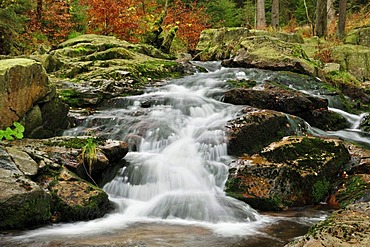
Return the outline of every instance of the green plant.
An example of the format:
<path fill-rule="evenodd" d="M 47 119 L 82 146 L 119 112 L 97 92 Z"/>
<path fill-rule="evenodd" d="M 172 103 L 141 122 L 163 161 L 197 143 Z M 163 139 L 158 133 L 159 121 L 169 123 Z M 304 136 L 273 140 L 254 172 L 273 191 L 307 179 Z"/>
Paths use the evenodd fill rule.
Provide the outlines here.
<path fill-rule="evenodd" d="M 16 128 L 12 128 L 8 127 L 4 130 L 0 130 L 0 140 L 4 139 L 5 138 L 7 140 L 14 140 L 14 137 L 18 139 L 22 139 L 23 137 L 23 133 L 25 130 L 24 126 L 18 122 L 14 122 L 13 125 Z"/>
<path fill-rule="evenodd" d="M 88 138 L 86 144 L 83 146 L 81 155 L 84 165 L 87 164 L 88 164 L 88 173 L 91 177 L 92 169 L 92 167 L 95 162 L 96 164 L 97 158 L 97 153 L 99 152 L 99 148 L 98 148 L 96 143 L 94 142 L 94 138 Z"/>

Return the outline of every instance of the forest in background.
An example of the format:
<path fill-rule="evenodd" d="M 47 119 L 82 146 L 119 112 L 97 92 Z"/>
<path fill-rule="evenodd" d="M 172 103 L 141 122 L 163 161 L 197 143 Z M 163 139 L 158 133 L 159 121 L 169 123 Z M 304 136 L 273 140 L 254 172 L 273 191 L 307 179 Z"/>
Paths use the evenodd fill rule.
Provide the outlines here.
<path fill-rule="evenodd" d="M 346 30 L 361 26 L 370 25 L 370 3 L 366 0 L 354 0 L 348 1 L 336 0 L 216 0 L 121 0 L 0 0 L 0 55 L 13 55 L 28 54 L 36 50 L 42 45 L 51 47 L 67 39 L 86 33 L 92 33 L 106 35 L 112 35 L 130 42 L 138 42 L 151 43 L 150 35 L 157 30 L 159 25 L 165 30 L 178 26 L 177 36 L 187 44 L 190 51 L 195 49 L 201 31 L 208 28 L 235 27 L 241 27 L 297 32 L 306 37 L 318 34 L 315 31 L 317 17 L 320 13 L 319 1 L 331 5 L 324 14 L 327 28 L 323 34 L 328 39 L 338 39 L 336 34 L 340 2 L 346 2 Z M 263 14 L 263 19 L 261 24 L 261 14 Z"/>

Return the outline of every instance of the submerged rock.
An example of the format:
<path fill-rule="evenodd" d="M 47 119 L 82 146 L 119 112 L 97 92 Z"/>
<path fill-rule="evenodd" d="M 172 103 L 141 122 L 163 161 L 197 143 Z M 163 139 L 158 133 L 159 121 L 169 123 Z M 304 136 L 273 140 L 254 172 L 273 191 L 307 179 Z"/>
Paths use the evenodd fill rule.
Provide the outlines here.
<path fill-rule="evenodd" d="M 280 210 L 287 207 L 302 206 L 319 202 L 329 195 L 331 191 L 335 186 L 339 176 L 350 159 L 350 155 L 344 145 L 337 141 L 333 140 L 327 140 L 311 137 L 287 137 L 279 141 L 271 144 L 263 149 L 259 154 L 255 154 L 251 156 L 242 156 L 238 159 L 230 164 L 231 168 L 229 177 L 226 186 L 226 190 L 227 194 L 236 198 L 244 201 L 256 209 L 265 210 Z"/>

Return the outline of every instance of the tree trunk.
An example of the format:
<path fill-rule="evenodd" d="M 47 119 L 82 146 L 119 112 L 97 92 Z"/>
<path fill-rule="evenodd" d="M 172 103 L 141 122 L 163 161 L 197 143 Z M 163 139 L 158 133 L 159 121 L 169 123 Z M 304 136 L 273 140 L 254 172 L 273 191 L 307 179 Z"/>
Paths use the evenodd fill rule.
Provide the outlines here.
<path fill-rule="evenodd" d="M 278 28 L 279 26 L 279 0 L 272 0 L 272 15 L 271 26 L 274 28 Z"/>
<path fill-rule="evenodd" d="M 325 37 L 327 34 L 327 0 L 317 0 L 316 11 L 316 35 L 319 37 Z"/>
<path fill-rule="evenodd" d="M 265 11 L 265 7 L 264 0 L 257 0 L 257 4 L 256 8 L 257 14 L 257 24 L 256 28 L 259 29 L 264 29 L 266 26 Z"/>
<path fill-rule="evenodd" d="M 327 15 L 328 23 L 330 24 L 335 21 L 336 17 L 335 19 L 335 9 L 334 4 L 335 0 L 327 0 Z"/>
<path fill-rule="evenodd" d="M 346 14 L 347 0 L 340 0 L 339 3 L 339 11 L 338 24 L 337 35 L 340 39 L 344 38 L 345 32 Z"/>
<path fill-rule="evenodd" d="M 37 0 L 36 16 L 36 17 L 39 22 L 42 18 L 43 1 L 44 0 Z"/>

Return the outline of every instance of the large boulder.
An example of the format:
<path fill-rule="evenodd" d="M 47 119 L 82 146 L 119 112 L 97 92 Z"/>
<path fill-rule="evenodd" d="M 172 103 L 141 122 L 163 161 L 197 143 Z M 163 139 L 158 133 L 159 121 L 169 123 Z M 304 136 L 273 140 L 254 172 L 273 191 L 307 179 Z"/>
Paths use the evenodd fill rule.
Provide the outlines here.
<path fill-rule="evenodd" d="M 96 160 L 92 156 L 93 164 L 91 172 L 81 156 L 85 149 L 85 156 L 88 156 L 86 146 L 91 138 L 85 138 L 60 137 L 41 140 L 37 139 L 27 139 L 12 141 L 2 141 L 0 148 L 0 188 L 2 192 L 0 196 L 0 205 L 2 209 L 0 213 L 0 229 L 17 229 L 46 224 L 50 222 L 60 222 L 80 220 L 88 220 L 100 217 L 112 210 L 113 206 L 105 192 L 90 182 L 101 181 L 106 170 L 115 170 L 116 162 L 120 161 L 126 154 L 128 150 L 127 144 L 119 141 L 94 140 L 95 148 L 99 151 L 98 156 L 105 156 Z M 81 176 L 74 175 L 82 170 Z"/>
<path fill-rule="evenodd" d="M 0 60 L 0 110 L 2 116 L 0 120 L 0 130 L 13 124 L 14 121 L 18 121 L 20 117 L 32 109 L 33 105 L 44 98 L 51 90 L 46 72 L 41 63 L 28 59 L 7 59 L 3 60 Z"/>
<path fill-rule="evenodd" d="M 361 202 L 363 203 L 352 204 L 343 209 L 336 211 L 325 220 L 316 224 L 310 228 L 308 234 L 305 235 L 284 246 L 287 247 L 320 246 L 370 246 L 370 226 L 369 222 L 370 214 L 370 202 Z"/>
<path fill-rule="evenodd" d="M 68 128 L 68 123 L 67 114 L 69 110 L 69 106 L 60 101 L 55 91 L 55 87 L 51 85 L 45 70 L 41 63 L 28 59 L 8 59 L 4 60 L 0 60 L 0 110 L 2 114 L 0 121 L 0 129 L 3 129 L 13 124 L 17 120 L 25 126 L 25 137 L 41 138 L 55 136 L 62 130 Z"/>
<path fill-rule="evenodd" d="M 141 94 L 148 85 L 164 78 L 175 77 L 189 73 L 189 63 L 175 61 L 173 56 L 169 55 L 154 47 L 146 44 L 133 44 L 116 38 L 112 36 L 108 36 L 89 34 L 77 37 L 60 44 L 56 49 L 51 51 L 48 56 L 43 62 L 45 67 L 48 72 L 56 76 L 55 82 L 58 86 L 58 90 L 61 95 L 63 100 L 72 106 L 82 107 L 89 106 L 96 106 L 105 99 L 125 95 Z"/>
<path fill-rule="evenodd" d="M 370 27 L 360 27 L 362 28 L 357 28 L 353 29 L 347 34 L 345 38 L 345 42 L 346 44 L 359 45 L 370 47 Z"/>
<path fill-rule="evenodd" d="M 226 126 L 228 138 L 228 153 L 231 155 L 235 155 L 252 154 L 257 152 L 270 143 L 278 140 L 285 136 L 292 135 L 298 135 L 305 131 L 306 127 L 302 119 L 293 117 L 283 113 L 270 110 L 262 110 L 250 107 L 247 107 L 241 111 L 238 117 L 228 122 Z"/>
<path fill-rule="evenodd" d="M 341 69 L 349 72 L 356 77 L 359 81 L 366 81 L 370 80 L 370 48 L 362 46 L 357 45 L 345 44 L 346 45 L 341 45 L 333 47 L 332 50 L 333 58 L 335 62 L 340 64 Z"/>
<path fill-rule="evenodd" d="M 303 118 L 306 121 L 313 126 L 325 130 L 335 130 L 342 129 L 349 126 L 349 124 L 344 117 L 328 110 L 328 103 L 326 99 L 316 97 L 305 94 L 298 91 L 284 89 L 267 84 L 261 86 L 260 84 L 258 87 L 245 89 L 233 89 L 226 92 L 224 96 L 224 102 L 239 105 L 247 105 L 263 109 L 269 109 L 287 113 L 293 115 Z"/>
<path fill-rule="evenodd" d="M 10 151 L 9 153 L 4 149 L 0 147 L 0 187 L 1 191 L 0 196 L 0 204 L 1 208 L 0 215 L 0 229 L 7 229 L 33 227 L 41 224 L 45 224 L 49 219 L 51 215 L 50 210 L 50 205 L 51 199 L 50 195 L 46 192 L 37 184 L 25 176 L 27 175 L 34 174 L 34 172 L 28 173 L 27 171 L 33 171 L 38 168 L 34 166 L 35 162 L 30 158 L 28 154 L 15 149 Z M 17 165 L 22 165 L 24 173 L 21 171 Z"/>
<path fill-rule="evenodd" d="M 253 31 L 243 28 L 225 28 L 221 29 L 213 29 L 205 30 L 201 33 L 200 40 L 197 46 L 198 53 L 195 58 L 203 61 L 212 60 L 224 60 L 222 65 L 233 67 L 248 67 L 277 70 L 286 70 L 316 76 L 319 72 L 314 64 L 309 59 L 300 44 L 304 41 L 299 35 L 295 34 L 275 33 L 263 31 Z"/>
<path fill-rule="evenodd" d="M 231 168 L 229 177 L 226 186 L 226 190 L 227 194 L 236 198 L 244 201 L 253 207 L 262 210 L 279 210 L 294 206 L 302 206 L 319 202 L 329 195 L 331 191 L 337 184 L 338 176 L 342 173 L 344 166 L 350 161 L 350 156 L 344 145 L 337 141 L 333 140 L 324 140 L 312 137 L 293 137 L 285 137 L 280 141 L 271 144 L 265 148 L 258 154 L 250 156 L 243 156 L 230 164 Z"/>

